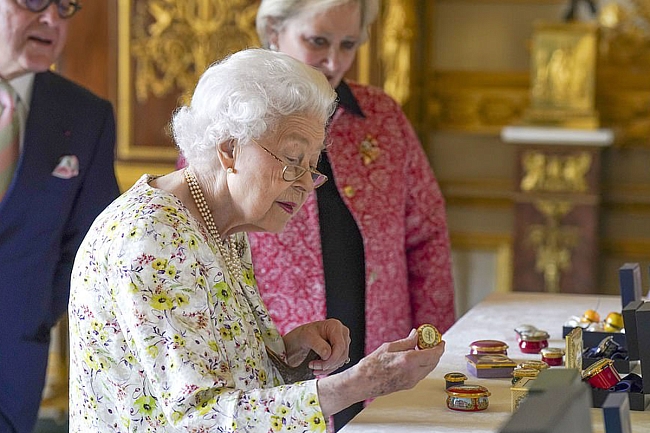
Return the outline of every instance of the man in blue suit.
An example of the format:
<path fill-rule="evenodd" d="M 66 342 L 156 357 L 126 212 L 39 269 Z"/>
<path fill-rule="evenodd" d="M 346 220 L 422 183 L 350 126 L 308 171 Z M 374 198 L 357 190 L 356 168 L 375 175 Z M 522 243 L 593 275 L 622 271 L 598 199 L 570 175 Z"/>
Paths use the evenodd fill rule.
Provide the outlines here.
<path fill-rule="evenodd" d="M 45 381 L 50 331 L 67 308 L 71 268 L 78 247 L 94 219 L 119 193 L 114 171 L 115 122 L 111 104 L 79 86 L 48 70 L 58 57 L 65 43 L 69 19 L 79 8 L 76 0 L 0 0 L 0 78 L 14 89 L 14 105 L 20 127 L 19 140 L 13 140 L 19 156 L 9 182 L 0 195 L 0 433 L 31 433 L 35 424 Z"/>

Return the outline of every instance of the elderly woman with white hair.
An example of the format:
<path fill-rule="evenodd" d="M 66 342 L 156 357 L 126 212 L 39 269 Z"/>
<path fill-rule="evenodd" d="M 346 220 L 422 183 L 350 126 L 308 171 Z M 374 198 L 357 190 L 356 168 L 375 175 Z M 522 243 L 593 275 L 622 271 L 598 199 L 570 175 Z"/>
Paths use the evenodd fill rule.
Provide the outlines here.
<path fill-rule="evenodd" d="M 436 366 L 444 350 L 444 342 L 431 349 L 418 350 L 416 332 L 384 345 L 343 374 L 328 375 L 348 361 L 349 331 L 335 318 L 306 324 L 280 335 L 257 291 L 247 236 L 252 231 L 280 232 L 313 190 L 328 179 L 314 168 L 326 141 L 326 124 L 335 106 L 335 93 L 321 73 L 286 55 L 256 48 L 236 53 L 210 67 L 200 79 L 189 106 L 178 109 L 171 122 L 175 141 L 185 156 L 188 167 L 163 176 L 146 175 L 107 208 L 94 222 L 79 250 L 73 271 L 69 310 L 71 363 L 70 374 L 70 432 L 178 431 L 213 432 L 324 431 L 328 417 L 358 401 L 412 387 Z"/>

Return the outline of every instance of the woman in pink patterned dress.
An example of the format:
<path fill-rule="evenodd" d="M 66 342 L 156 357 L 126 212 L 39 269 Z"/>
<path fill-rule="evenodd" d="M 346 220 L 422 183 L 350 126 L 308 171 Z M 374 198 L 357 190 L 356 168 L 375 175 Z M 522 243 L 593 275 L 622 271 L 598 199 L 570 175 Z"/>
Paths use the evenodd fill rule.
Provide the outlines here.
<path fill-rule="evenodd" d="M 302 210 L 288 224 L 282 233 L 257 233 L 250 236 L 254 265 L 261 294 L 279 328 L 284 331 L 310 321 L 334 317 L 350 328 L 352 341 L 349 353 L 353 364 L 385 342 L 392 340 L 423 323 L 433 323 L 443 332 L 455 321 L 451 260 L 444 199 L 415 132 L 397 103 L 381 90 L 343 80 L 378 11 L 377 0 L 262 0 L 257 17 L 257 30 L 264 47 L 286 53 L 322 71 L 339 96 L 339 106 L 331 120 L 327 147 L 317 167 L 331 180 L 309 197 Z M 337 429 L 345 424 L 363 405 L 359 404 L 334 418 Z"/>

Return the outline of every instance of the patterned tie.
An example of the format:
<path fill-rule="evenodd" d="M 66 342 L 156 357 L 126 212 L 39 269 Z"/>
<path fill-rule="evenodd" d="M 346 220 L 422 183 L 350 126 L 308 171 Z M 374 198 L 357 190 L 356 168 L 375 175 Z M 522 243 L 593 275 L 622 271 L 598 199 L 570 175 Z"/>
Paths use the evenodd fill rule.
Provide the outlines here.
<path fill-rule="evenodd" d="M 19 123 L 18 112 L 16 109 L 16 95 L 14 90 L 10 84 L 4 80 L 0 80 L 0 201 L 1 201 L 11 182 L 18 159 L 19 153 Z"/>

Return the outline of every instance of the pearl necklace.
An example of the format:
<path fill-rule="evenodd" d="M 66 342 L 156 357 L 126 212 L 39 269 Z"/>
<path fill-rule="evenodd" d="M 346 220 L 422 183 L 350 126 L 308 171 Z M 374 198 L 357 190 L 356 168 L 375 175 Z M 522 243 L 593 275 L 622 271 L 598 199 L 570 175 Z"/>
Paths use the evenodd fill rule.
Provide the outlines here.
<path fill-rule="evenodd" d="M 233 278 L 237 278 L 242 275 L 242 267 L 241 260 L 239 256 L 236 241 L 236 237 L 232 235 L 228 237 L 229 251 L 226 249 L 226 245 L 217 229 L 216 224 L 210 211 L 203 193 L 194 174 L 189 169 L 184 169 L 184 177 L 187 183 L 194 202 L 206 224 L 209 234 L 216 240 L 217 248 L 225 261 L 228 271 Z"/>

